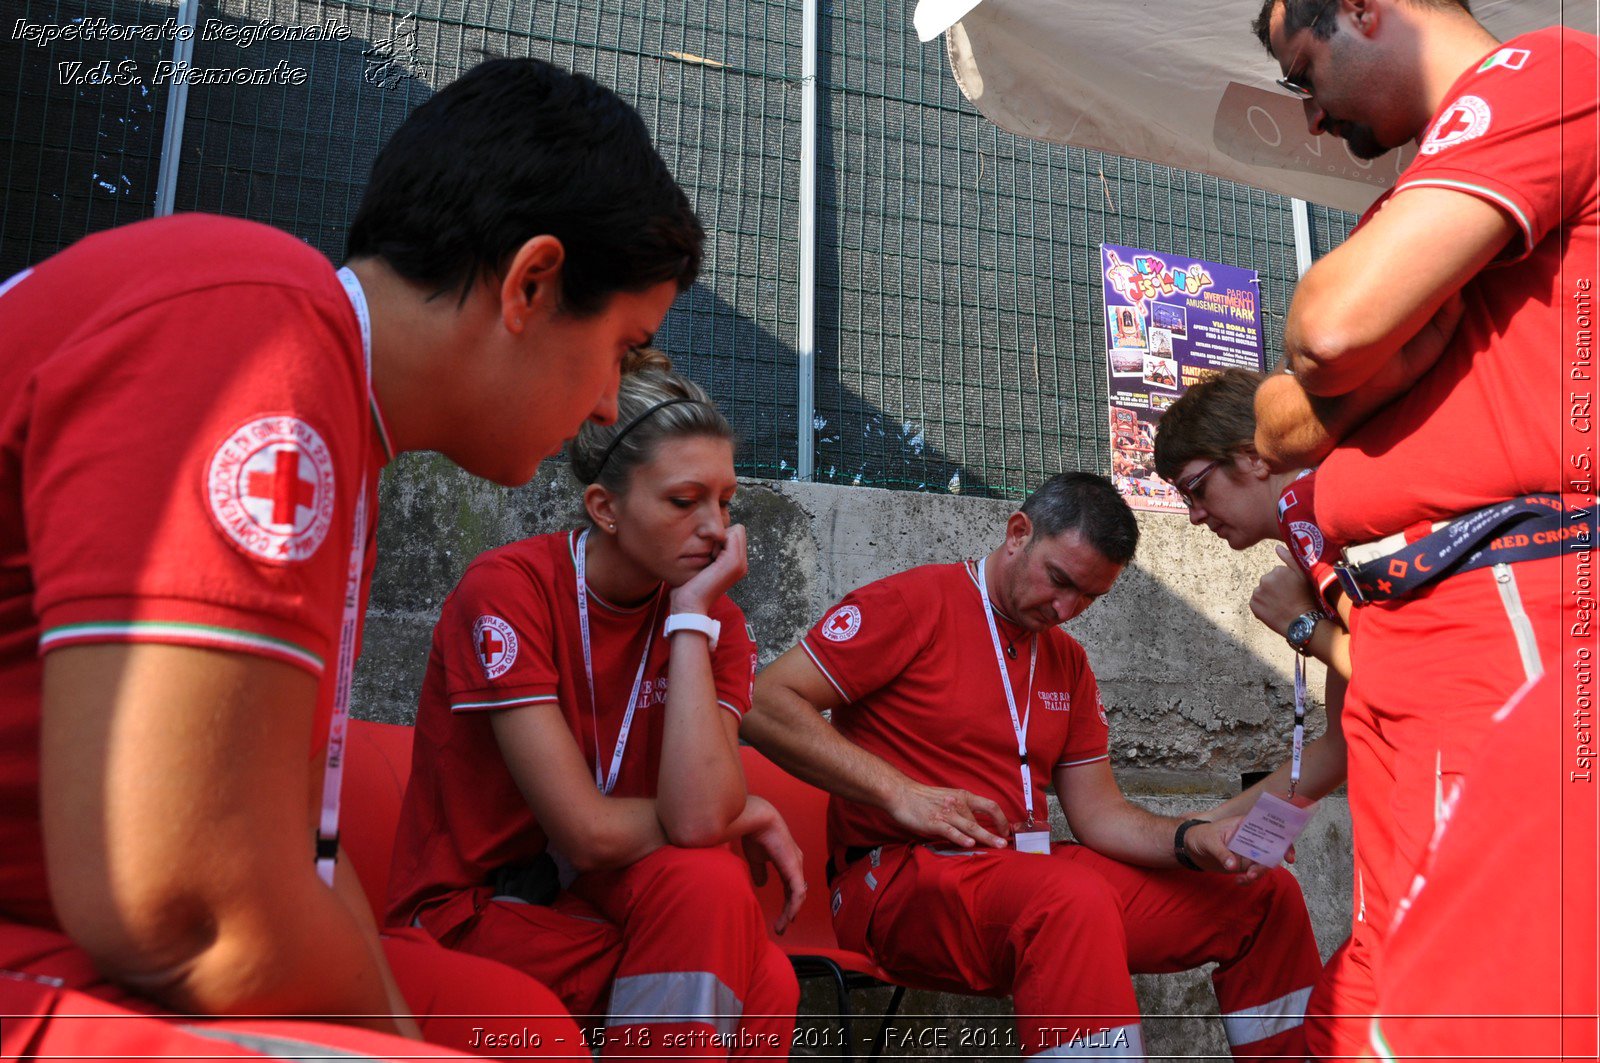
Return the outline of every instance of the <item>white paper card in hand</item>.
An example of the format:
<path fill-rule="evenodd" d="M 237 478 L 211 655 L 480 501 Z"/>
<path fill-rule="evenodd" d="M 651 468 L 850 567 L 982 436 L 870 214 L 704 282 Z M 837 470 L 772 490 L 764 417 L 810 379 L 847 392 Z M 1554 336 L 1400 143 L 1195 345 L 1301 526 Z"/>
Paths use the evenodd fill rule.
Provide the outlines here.
<path fill-rule="evenodd" d="M 1262 866 L 1273 867 L 1282 863 L 1289 849 L 1315 813 L 1316 803 L 1301 807 L 1269 793 L 1263 793 L 1242 821 L 1228 844 L 1228 849 Z"/>
<path fill-rule="evenodd" d="M 1025 831 L 1014 833 L 1013 838 L 1014 847 L 1017 852 L 1044 855 L 1049 855 L 1051 851 L 1051 836 L 1049 831 Z"/>

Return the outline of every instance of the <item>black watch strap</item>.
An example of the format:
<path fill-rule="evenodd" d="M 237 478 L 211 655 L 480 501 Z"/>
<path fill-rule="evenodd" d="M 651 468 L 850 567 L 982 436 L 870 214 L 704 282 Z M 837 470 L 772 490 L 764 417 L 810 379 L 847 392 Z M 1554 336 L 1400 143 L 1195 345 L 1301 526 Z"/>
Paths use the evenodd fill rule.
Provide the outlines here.
<path fill-rule="evenodd" d="M 1185 847 L 1185 837 L 1189 829 L 1197 825 L 1211 822 L 1203 819 L 1193 818 L 1185 821 L 1177 827 L 1174 837 L 1174 851 L 1177 862 L 1185 868 L 1195 871 L 1203 870 L 1191 857 Z"/>

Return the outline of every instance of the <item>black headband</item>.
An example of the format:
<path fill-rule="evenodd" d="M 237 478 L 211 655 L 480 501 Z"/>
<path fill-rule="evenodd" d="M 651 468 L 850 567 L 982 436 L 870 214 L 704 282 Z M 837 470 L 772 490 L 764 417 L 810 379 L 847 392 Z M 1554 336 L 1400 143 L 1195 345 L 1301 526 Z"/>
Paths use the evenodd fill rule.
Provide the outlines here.
<path fill-rule="evenodd" d="M 632 420 L 622 429 L 616 435 L 603 453 L 597 466 L 593 483 L 598 481 L 611 455 L 629 433 L 633 431 L 638 425 L 660 410 L 671 405 L 686 403 L 698 403 L 698 400 L 687 397 L 675 397 L 658 402 L 647 409 Z"/>

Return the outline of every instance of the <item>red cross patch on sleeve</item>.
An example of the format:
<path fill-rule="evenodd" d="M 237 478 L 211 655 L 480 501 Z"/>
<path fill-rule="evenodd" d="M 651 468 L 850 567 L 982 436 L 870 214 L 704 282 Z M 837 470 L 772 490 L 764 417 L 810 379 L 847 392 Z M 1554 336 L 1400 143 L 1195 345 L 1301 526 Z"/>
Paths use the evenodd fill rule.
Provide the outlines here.
<path fill-rule="evenodd" d="M 847 641 L 854 637 L 862 626 L 861 610 L 851 603 L 837 608 L 826 618 L 821 627 L 822 634 L 830 641 L 839 642 Z"/>
<path fill-rule="evenodd" d="M 496 615 L 482 615 L 473 624 L 473 646 L 487 679 L 494 680 L 507 672 L 515 663 L 519 646 L 517 635 L 509 623 Z"/>
<path fill-rule="evenodd" d="M 322 436 L 304 420 L 290 415 L 267 415 L 239 425 L 217 445 L 207 469 L 205 487 L 210 515 L 221 532 L 242 552 L 258 560 L 279 566 L 307 561 L 315 555 L 331 528 L 336 502 L 334 460 Z"/>

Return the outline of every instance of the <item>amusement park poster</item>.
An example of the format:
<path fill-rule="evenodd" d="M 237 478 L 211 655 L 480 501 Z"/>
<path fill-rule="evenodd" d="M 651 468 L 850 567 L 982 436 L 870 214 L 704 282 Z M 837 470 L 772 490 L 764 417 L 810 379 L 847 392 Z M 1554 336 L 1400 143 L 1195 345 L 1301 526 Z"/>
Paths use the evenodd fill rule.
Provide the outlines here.
<path fill-rule="evenodd" d="M 1114 483 L 1135 510 L 1182 513 L 1186 509 L 1174 489 L 1155 474 L 1152 443 L 1159 417 L 1188 386 L 1229 367 L 1264 369 L 1258 272 L 1184 257 L 1175 254 L 1103 244 L 1101 250 L 1104 285 L 1111 451 Z"/>

